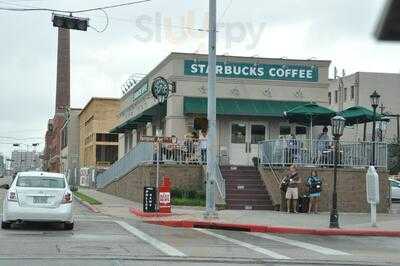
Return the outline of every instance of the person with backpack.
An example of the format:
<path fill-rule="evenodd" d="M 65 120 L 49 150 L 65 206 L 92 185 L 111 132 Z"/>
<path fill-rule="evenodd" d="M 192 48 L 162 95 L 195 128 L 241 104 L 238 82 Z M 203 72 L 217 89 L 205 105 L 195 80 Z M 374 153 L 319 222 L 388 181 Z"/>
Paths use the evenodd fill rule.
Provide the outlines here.
<path fill-rule="evenodd" d="M 309 195 L 310 199 L 309 204 L 308 213 L 311 213 L 312 206 L 314 209 L 314 213 L 318 213 L 318 208 L 320 196 L 320 194 L 322 190 L 322 178 L 318 176 L 317 171 L 313 170 L 308 178 L 306 183 L 309 189 Z"/>

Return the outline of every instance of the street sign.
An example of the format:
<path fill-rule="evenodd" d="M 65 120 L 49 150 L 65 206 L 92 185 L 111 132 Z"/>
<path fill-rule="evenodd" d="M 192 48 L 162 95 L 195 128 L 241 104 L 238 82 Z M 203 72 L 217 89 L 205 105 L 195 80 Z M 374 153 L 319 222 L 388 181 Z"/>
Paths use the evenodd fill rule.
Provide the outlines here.
<path fill-rule="evenodd" d="M 143 212 L 156 212 L 156 188 L 154 187 L 144 187 L 143 198 Z"/>
<path fill-rule="evenodd" d="M 172 137 L 165 137 L 149 136 L 141 136 L 140 138 L 140 142 L 151 142 L 156 143 L 154 142 L 165 143 L 172 143 Z"/>

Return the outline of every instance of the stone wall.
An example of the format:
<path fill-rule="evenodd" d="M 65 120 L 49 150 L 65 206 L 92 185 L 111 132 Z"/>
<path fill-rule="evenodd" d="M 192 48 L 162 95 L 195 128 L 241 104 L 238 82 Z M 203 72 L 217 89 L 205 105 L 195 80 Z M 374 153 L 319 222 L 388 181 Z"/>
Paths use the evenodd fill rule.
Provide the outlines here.
<path fill-rule="evenodd" d="M 370 207 L 366 200 L 366 169 L 339 169 L 338 170 L 337 190 L 338 196 L 338 208 L 339 212 L 369 212 Z M 323 179 L 323 191 L 321 192 L 320 205 L 320 211 L 329 211 L 331 206 L 331 202 L 333 186 L 333 168 L 315 168 L 318 173 Z M 379 171 L 380 183 L 380 202 L 377 208 L 378 212 L 386 213 L 389 212 L 390 206 L 390 202 L 389 195 L 390 191 L 388 177 L 388 173 L 385 171 Z M 281 197 L 279 188 L 279 184 L 277 184 L 270 168 L 266 167 L 267 168 L 259 168 L 263 180 L 272 199 L 276 199 Z M 306 179 L 314 168 L 304 168 L 300 168 L 297 170 L 302 181 L 299 190 L 300 195 L 305 194 L 308 188 L 305 185 Z M 280 181 L 286 174 L 288 169 L 277 168 L 273 168 Z M 284 210 L 286 210 L 286 203 L 284 200 L 280 203 Z"/>
<path fill-rule="evenodd" d="M 131 172 L 125 176 L 111 183 L 100 191 L 130 200 L 138 202 L 143 202 L 143 188 L 146 186 L 155 186 L 156 182 L 156 166 L 150 165 L 143 165 L 136 168 Z M 171 180 L 171 184 L 172 188 L 177 188 L 187 190 L 193 190 L 200 191 L 204 189 L 204 185 L 203 170 L 201 166 L 193 165 L 162 165 L 160 168 L 160 177 L 159 184 L 163 183 L 161 178 L 165 175 L 169 176 Z"/>

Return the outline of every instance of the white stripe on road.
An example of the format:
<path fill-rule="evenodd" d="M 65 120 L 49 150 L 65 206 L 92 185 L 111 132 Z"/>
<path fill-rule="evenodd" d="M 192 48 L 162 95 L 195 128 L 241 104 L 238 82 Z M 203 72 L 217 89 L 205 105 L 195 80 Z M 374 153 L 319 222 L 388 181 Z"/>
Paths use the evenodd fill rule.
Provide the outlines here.
<path fill-rule="evenodd" d="M 248 234 L 266 239 L 284 243 L 290 245 L 295 246 L 306 249 L 326 255 L 351 255 L 351 254 L 337 250 L 332 249 L 308 243 L 290 239 L 285 238 L 271 235 L 263 233 L 248 233 Z"/>
<path fill-rule="evenodd" d="M 277 253 L 273 251 L 262 248 L 248 243 L 244 242 L 218 234 L 209 231 L 209 230 L 198 228 L 193 228 L 193 229 L 198 231 L 215 237 L 221 239 L 238 245 L 263 254 L 276 259 L 290 259 L 292 258 Z"/>
<path fill-rule="evenodd" d="M 134 227 L 122 221 L 114 221 L 126 230 L 134 235 L 139 238 L 151 245 L 165 254 L 170 256 L 185 257 L 186 257 L 186 255 L 173 247 L 154 238 L 148 235 Z"/>

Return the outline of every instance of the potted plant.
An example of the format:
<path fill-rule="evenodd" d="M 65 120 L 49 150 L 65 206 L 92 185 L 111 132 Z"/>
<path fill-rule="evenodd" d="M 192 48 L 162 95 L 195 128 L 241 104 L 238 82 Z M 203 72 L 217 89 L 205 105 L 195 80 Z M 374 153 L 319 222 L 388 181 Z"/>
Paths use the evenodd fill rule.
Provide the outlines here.
<path fill-rule="evenodd" d="M 259 163 L 259 158 L 257 157 L 253 157 L 252 160 L 254 166 L 257 167 L 258 167 Z"/>

